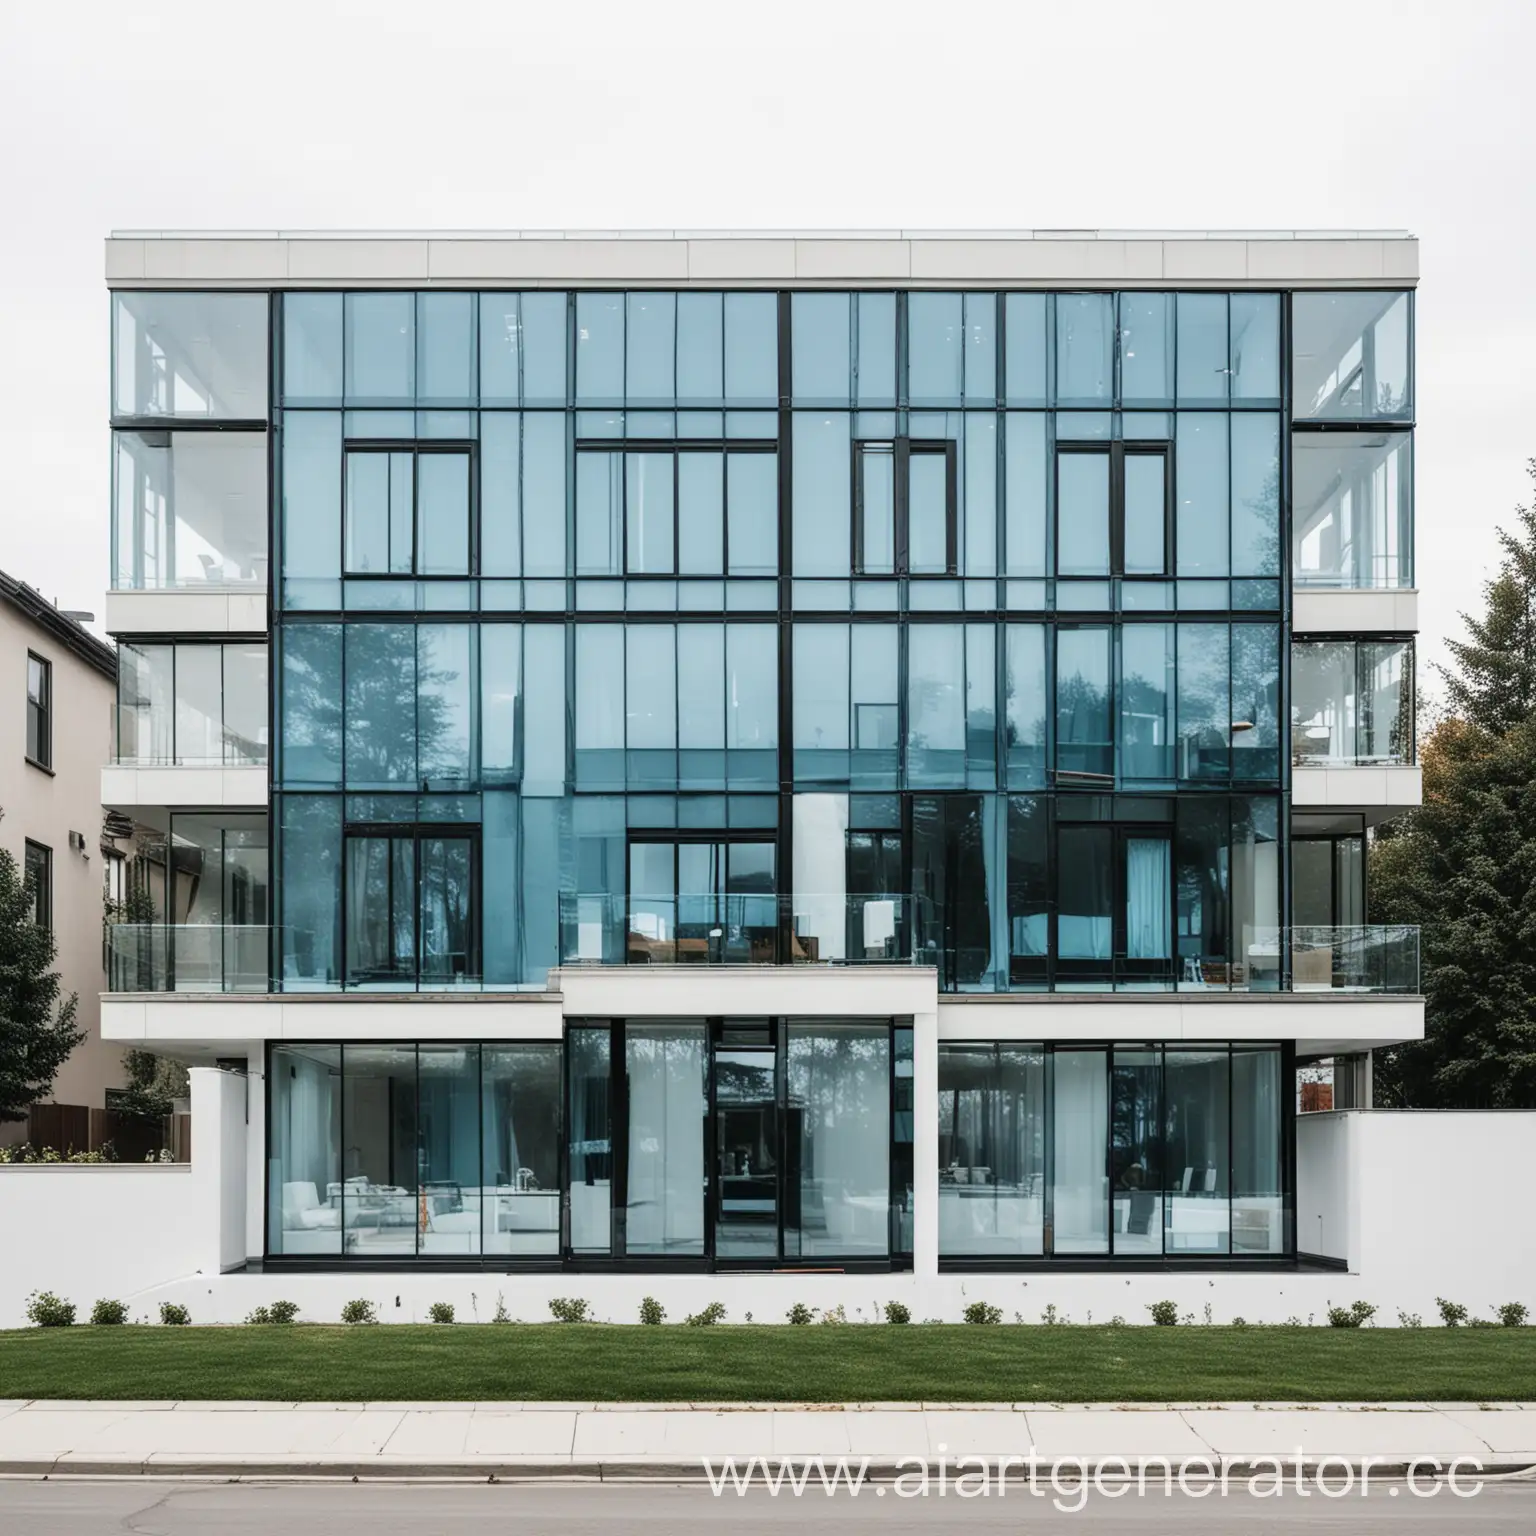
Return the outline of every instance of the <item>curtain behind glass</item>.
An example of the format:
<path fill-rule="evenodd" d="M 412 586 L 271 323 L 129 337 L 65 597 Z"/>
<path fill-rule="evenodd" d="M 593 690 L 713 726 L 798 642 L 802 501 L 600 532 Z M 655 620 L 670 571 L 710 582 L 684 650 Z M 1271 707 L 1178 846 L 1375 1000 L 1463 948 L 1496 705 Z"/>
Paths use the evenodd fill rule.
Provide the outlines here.
<path fill-rule="evenodd" d="M 1108 1252 L 1109 1208 L 1106 1154 L 1108 1130 L 1108 1085 L 1104 1050 L 1055 1051 L 1053 1058 L 1053 1251 L 1058 1254 Z"/>
<path fill-rule="evenodd" d="M 827 1025 L 791 1022 L 788 1026 L 788 1101 L 787 1152 L 798 1161 L 798 1222 L 793 1206 L 785 1214 L 786 1254 L 793 1256 L 885 1256 L 889 1247 L 890 1076 L 889 1028 L 885 1025 Z M 790 1178 L 797 1177 L 792 1160 Z"/>
<path fill-rule="evenodd" d="M 1287 1250 L 1282 1149 L 1284 1111 L 1280 1050 L 1270 1047 L 1234 1047 L 1232 1058 L 1232 1252 L 1281 1254 Z"/>
<path fill-rule="evenodd" d="M 1132 959 L 1168 959 L 1171 944 L 1170 899 L 1170 845 L 1167 839 L 1130 838 L 1126 846 L 1126 884 L 1127 958 Z"/>
<path fill-rule="evenodd" d="M 625 1048 L 629 1120 L 625 1251 L 630 1254 L 702 1255 L 704 1251 L 704 1199 L 705 1033 L 702 1025 L 677 1024 L 631 1025 L 626 1027 Z"/>
<path fill-rule="evenodd" d="M 558 1114 L 561 1068 L 558 1042 L 520 1042 L 482 1046 L 482 1142 L 483 1248 L 486 1253 L 557 1254 L 560 1240 L 560 1208 Z"/>
<path fill-rule="evenodd" d="M 289 1255 L 337 1255 L 341 1252 L 340 1145 L 341 1052 L 339 1045 L 273 1049 L 269 1063 L 268 1252 Z"/>

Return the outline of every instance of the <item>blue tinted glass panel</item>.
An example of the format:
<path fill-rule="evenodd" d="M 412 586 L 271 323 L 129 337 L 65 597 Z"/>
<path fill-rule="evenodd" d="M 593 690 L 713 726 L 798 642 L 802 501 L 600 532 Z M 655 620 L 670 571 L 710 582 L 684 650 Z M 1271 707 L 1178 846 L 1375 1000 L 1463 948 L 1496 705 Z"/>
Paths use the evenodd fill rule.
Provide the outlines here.
<path fill-rule="evenodd" d="M 964 627 L 950 624 L 912 624 L 908 636 L 907 695 L 907 781 L 915 787 L 963 787 L 965 782 L 966 696 Z"/>
<path fill-rule="evenodd" d="M 1180 413 L 1177 424 L 1177 448 L 1175 461 L 1177 573 L 1182 576 L 1226 576 L 1229 571 L 1228 454 L 1226 415 L 1205 413 Z"/>
<path fill-rule="evenodd" d="M 727 627 L 727 746 L 734 751 L 774 752 L 778 744 L 777 627 L 770 624 L 732 624 Z M 776 781 L 776 764 L 771 759 L 759 765 Z M 731 778 L 738 778 L 734 764 Z"/>
<path fill-rule="evenodd" d="M 1280 351 L 1280 300 L 1277 294 L 1234 293 L 1230 297 L 1230 379 L 1232 400 L 1280 401 L 1279 355 Z"/>
<path fill-rule="evenodd" d="M 281 629 L 282 664 L 279 774 L 283 783 L 296 786 L 332 786 L 341 784 L 341 735 L 342 643 L 341 626 L 333 624 L 290 624 Z"/>
<path fill-rule="evenodd" d="M 858 401 L 861 405 L 893 407 L 896 402 L 896 295 L 889 293 L 862 293 L 856 296 L 858 336 L 856 364 Z M 861 424 L 860 435 L 869 435 Z"/>
<path fill-rule="evenodd" d="M 1230 648 L 1227 624 L 1179 624 L 1178 629 L 1178 680 L 1177 699 L 1178 755 L 1177 771 L 1179 779 L 1200 780 L 1226 779 L 1229 770 L 1231 738 Z"/>
<path fill-rule="evenodd" d="M 625 695 L 624 631 L 619 625 L 576 625 L 575 640 L 575 751 L 577 783 L 584 788 L 622 788 L 624 783 Z"/>
<path fill-rule="evenodd" d="M 566 575 L 566 421 L 563 413 L 529 412 L 523 416 L 522 502 L 524 575 L 532 577 L 553 577 Z"/>
<path fill-rule="evenodd" d="M 793 664 L 792 720 L 795 779 L 836 780 L 847 778 L 847 751 L 849 743 L 849 626 L 845 624 L 796 624 L 792 632 Z"/>
<path fill-rule="evenodd" d="M 1009 405 L 1042 405 L 1048 402 L 1048 383 L 1047 308 L 1050 296 L 1043 294 L 1007 294 L 1005 300 L 1005 389 Z"/>
<path fill-rule="evenodd" d="M 417 777 L 416 647 L 414 625 L 354 623 L 345 626 L 346 708 L 345 745 L 346 783 L 353 788 L 382 788 L 415 783 Z"/>
<path fill-rule="evenodd" d="M 962 295 L 913 292 L 908 297 L 908 396 L 914 404 L 958 404 L 962 398 L 964 362 L 964 321 Z"/>
<path fill-rule="evenodd" d="M 521 572 L 521 415 L 511 412 L 484 412 L 480 418 L 480 572 L 488 577 L 517 577 Z"/>
<path fill-rule="evenodd" d="M 993 412 L 969 413 L 965 417 L 962 536 L 963 558 L 962 573 L 969 576 L 991 576 L 997 573 L 997 417 Z"/>
<path fill-rule="evenodd" d="M 940 453 L 914 452 L 909 455 L 908 518 L 908 569 L 913 574 L 945 574 L 952 564 L 948 533 L 949 468 L 947 455 Z"/>
<path fill-rule="evenodd" d="M 1126 404 L 1157 404 L 1172 400 L 1174 393 L 1174 307 L 1172 295 L 1128 292 L 1120 294 L 1120 396 Z"/>
<path fill-rule="evenodd" d="M 1127 453 L 1124 460 L 1124 572 L 1129 575 L 1162 575 L 1168 570 L 1166 543 L 1167 512 L 1166 503 L 1166 457 L 1161 453 Z"/>
<path fill-rule="evenodd" d="M 775 294 L 736 294 L 725 295 L 725 391 L 728 400 L 745 404 L 773 405 L 779 398 L 778 361 L 778 300 Z"/>
<path fill-rule="evenodd" d="M 885 442 L 859 445 L 858 571 L 868 575 L 894 575 L 896 570 L 895 513 L 895 458 L 893 446 Z"/>
<path fill-rule="evenodd" d="M 1046 416 L 1042 413 L 1009 413 L 1005 419 L 1005 570 L 1008 575 L 1021 577 L 1042 576 L 1048 573 L 1047 505 L 1049 460 L 1046 450 Z"/>
<path fill-rule="evenodd" d="M 676 364 L 676 392 L 679 403 L 706 404 L 719 401 L 723 395 L 723 358 L 722 297 L 719 293 L 683 293 L 676 296 L 677 359 Z"/>
<path fill-rule="evenodd" d="M 341 864 L 341 798 L 336 796 L 285 796 L 281 800 L 281 877 L 278 888 L 280 906 L 282 986 L 289 990 L 334 986 L 340 982 Z"/>
<path fill-rule="evenodd" d="M 414 295 L 407 293 L 350 293 L 345 296 L 345 390 L 348 401 L 365 404 L 412 400 L 415 390 Z"/>
<path fill-rule="evenodd" d="M 558 795 L 563 792 L 566 778 L 567 720 L 565 626 L 546 622 L 524 626 L 524 712 L 525 716 L 523 793 L 527 795 Z M 558 868 L 558 853 L 552 848 L 545 852 L 552 861 L 549 868 Z"/>
<path fill-rule="evenodd" d="M 724 455 L 717 453 L 684 452 L 677 459 L 678 533 L 678 572 L 684 575 L 719 575 L 723 568 L 724 548 Z"/>
<path fill-rule="evenodd" d="M 665 574 L 675 571 L 674 525 L 674 456 L 670 453 L 633 453 L 626 456 L 626 569 L 633 574 Z"/>
<path fill-rule="evenodd" d="M 469 454 L 436 452 L 417 455 L 417 573 L 423 575 L 464 575 L 469 573 L 470 521 Z"/>
<path fill-rule="evenodd" d="M 1061 294 L 1056 296 L 1056 395 L 1058 402 L 1083 404 L 1108 403 L 1111 397 L 1113 377 L 1114 305 L 1112 294 Z"/>
<path fill-rule="evenodd" d="M 995 402 L 997 395 L 997 364 L 996 335 L 997 295 L 989 293 L 967 293 L 965 298 L 964 375 L 964 393 L 968 405 L 987 405 Z"/>
<path fill-rule="evenodd" d="M 624 394 L 624 295 L 619 293 L 582 292 L 576 296 L 576 397 L 578 401 L 598 401 L 621 402 Z"/>
<path fill-rule="evenodd" d="M 578 575 L 622 575 L 624 523 L 624 455 L 617 452 L 584 451 L 576 456 L 576 570 Z"/>
<path fill-rule="evenodd" d="M 522 336 L 520 310 L 521 295 L 507 292 L 486 292 L 479 295 L 479 338 L 480 398 L 483 405 L 517 406 L 522 399 Z"/>
<path fill-rule="evenodd" d="M 801 412 L 794 413 L 792 475 L 794 575 L 799 576 L 845 577 L 849 574 L 851 465 L 850 418 L 846 413 Z"/>
<path fill-rule="evenodd" d="M 1119 716 L 1119 776 L 1122 781 L 1168 781 L 1174 774 L 1175 626 L 1166 624 L 1126 624 L 1121 631 Z"/>
<path fill-rule="evenodd" d="M 726 455 L 729 574 L 743 576 L 771 576 L 778 572 L 778 457 L 776 453 L 733 453 Z"/>
<path fill-rule="evenodd" d="M 567 296 L 562 293 L 538 292 L 519 295 L 519 331 L 522 398 L 525 404 L 563 404 L 567 398 Z"/>
<path fill-rule="evenodd" d="M 416 370 L 418 399 L 428 402 L 471 404 L 477 400 L 476 323 L 476 297 L 468 293 L 423 293 L 417 295 L 416 330 L 417 353 Z"/>
<path fill-rule="evenodd" d="M 1278 781 L 1280 771 L 1279 754 L 1279 629 L 1273 624 L 1234 624 L 1232 631 L 1232 769 L 1235 779 Z"/>
<path fill-rule="evenodd" d="M 1109 532 L 1109 454 L 1071 452 L 1057 455 L 1057 504 L 1058 508 L 1057 569 L 1061 575 L 1107 575 L 1110 567 Z"/>
<path fill-rule="evenodd" d="M 1216 404 L 1226 402 L 1229 353 L 1227 330 L 1227 296 L 1223 294 L 1201 294 L 1183 293 L 1178 296 L 1178 357 L 1177 380 L 1179 402 L 1186 404 Z"/>
<path fill-rule="evenodd" d="M 1239 575 L 1278 575 L 1280 568 L 1279 454 L 1279 416 L 1266 413 L 1235 413 L 1230 420 L 1231 448 L 1231 474 L 1232 570 Z"/>
<path fill-rule="evenodd" d="M 283 298 L 284 334 L 283 369 L 283 396 L 287 403 L 340 405 L 342 397 L 342 295 L 338 293 L 318 294 L 285 294 Z"/>
<path fill-rule="evenodd" d="M 631 293 L 627 295 L 626 368 L 626 399 L 630 402 L 669 401 L 675 397 L 676 295 L 669 293 Z"/>
<path fill-rule="evenodd" d="M 430 623 L 418 625 L 417 728 L 420 777 L 434 790 L 469 782 L 473 775 L 473 702 L 476 696 L 474 673 L 474 630 L 470 625 Z"/>
<path fill-rule="evenodd" d="M 1043 787 L 1045 782 L 1048 706 L 1046 666 L 1046 633 L 1044 625 L 1008 625 L 1005 632 L 1005 744 L 1008 787 L 1019 788 Z"/>
<path fill-rule="evenodd" d="M 283 518 L 283 574 L 290 578 L 336 578 L 341 572 L 342 428 L 340 413 L 295 412 L 286 414 L 281 434 Z"/>
<path fill-rule="evenodd" d="M 1062 628 L 1056 633 L 1056 765 L 1059 772 L 1107 776 L 1113 772 L 1111 719 L 1110 652 L 1111 632 L 1106 628 Z"/>
<path fill-rule="evenodd" d="M 521 626 L 497 623 L 480 625 L 480 761 L 482 778 L 486 784 L 515 784 L 520 777 L 523 716 L 521 693 Z"/>
<path fill-rule="evenodd" d="M 845 294 L 796 293 L 791 297 L 792 387 L 795 401 L 840 403 L 849 400 L 850 374 L 850 296 Z"/>

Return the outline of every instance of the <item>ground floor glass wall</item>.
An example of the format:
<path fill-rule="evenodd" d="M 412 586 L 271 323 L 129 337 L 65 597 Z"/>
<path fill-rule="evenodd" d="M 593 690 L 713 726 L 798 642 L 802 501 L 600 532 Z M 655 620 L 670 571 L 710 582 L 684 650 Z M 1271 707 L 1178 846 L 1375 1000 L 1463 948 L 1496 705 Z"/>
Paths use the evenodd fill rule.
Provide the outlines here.
<path fill-rule="evenodd" d="M 1287 1157 L 1290 1112 L 1282 1048 L 1276 1045 L 1038 1045 L 1012 1042 L 973 1044 L 942 1042 L 939 1048 L 939 1252 L 943 1260 L 1156 1259 L 1286 1255 L 1293 1250 Z"/>

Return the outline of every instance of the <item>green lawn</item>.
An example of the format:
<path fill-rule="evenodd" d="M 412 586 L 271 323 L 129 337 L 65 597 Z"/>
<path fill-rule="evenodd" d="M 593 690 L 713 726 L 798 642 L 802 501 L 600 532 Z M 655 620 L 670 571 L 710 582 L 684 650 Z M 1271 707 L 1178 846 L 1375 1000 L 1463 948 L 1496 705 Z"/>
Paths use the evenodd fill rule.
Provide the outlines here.
<path fill-rule="evenodd" d="M 0 1395 L 12 1398 L 346 1400 L 868 1401 L 1461 1400 L 1536 1400 L 1536 1327 L 1513 1330 L 1016 1326 L 712 1326 L 503 1325 L 497 1326 L 90 1327 L 0 1333 Z"/>

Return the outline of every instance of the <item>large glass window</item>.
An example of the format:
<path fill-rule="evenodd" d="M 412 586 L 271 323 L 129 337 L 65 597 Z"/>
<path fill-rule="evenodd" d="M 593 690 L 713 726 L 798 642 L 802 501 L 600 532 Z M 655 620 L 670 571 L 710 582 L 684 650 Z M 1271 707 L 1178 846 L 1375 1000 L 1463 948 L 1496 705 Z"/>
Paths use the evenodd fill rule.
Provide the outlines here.
<path fill-rule="evenodd" d="M 461 831 L 432 828 L 349 828 L 346 840 L 344 903 L 347 985 L 387 990 L 442 987 L 479 982 L 479 840 Z"/>
<path fill-rule="evenodd" d="M 120 646 L 117 721 L 117 761 L 131 764 L 262 765 L 268 758 L 267 690 L 267 649 L 264 643 L 241 642 L 222 645 L 190 643 Z"/>
<path fill-rule="evenodd" d="M 257 293 L 117 292 L 113 299 L 114 415 L 118 417 L 156 417 L 229 421 L 264 421 L 267 416 L 268 298 Z"/>
<path fill-rule="evenodd" d="M 337 1045 L 272 1047 L 267 1071 L 268 1252 L 294 1257 L 337 1256 L 342 1252 L 341 1165 L 341 1047 Z"/>
<path fill-rule="evenodd" d="M 611 1040 L 608 1028 L 574 1028 L 567 1032 L 567 1124 L 569 1183 L 569 1245 L 573 1254 L 595 1254 L 611 1252 L 613 1157 L 610 1092 Z"/>
<path fill-rule="evenodd" d="M 625 1032 L 628 1138 L 625 1251 L 631 1255 L 702 1256 L 705 1250 L 705 1029 L 702 1023 L 629 1023 Z"/>
<path fill-rule="evenodd" d="M 784 1214 L 786 1257 L 883 1257 L 889 1252 L 890 1168 L 890 1033 L 886 1024 L 823 1024 L 791 1020 L 787 1028 L 786 1196 L 790 1203 Z"/>
<path fill-rule="evenodd" d="M 560 1244 L 559 1106 L 561 1077 L 561 1046 L 556 1042 L 507 1042 L 481 1046 L 483 1245 L 487 1254 L 557 1255 Z"/>
<path fill-rule="evenodd" d="M 1052 1250 L 1057 1254 L 1101 1254 L 1109 1252 L 1109 1197 L 1106 1149 L 1108 1129 L 1108 1076 L 1105 1050 L 1099 1049 L 1056 1050 L 1052 1056 L 1053 1131 L 1052 1136 Z"/>
<path fill-rule="evenodd" d="M 1413 644 L 1411 640 L 1345 640 L 1293 641 L 1291 739 L 1294 766 L 1394 765 L 1413 762 Z"/>
<path fill-rule="evenodd" d="M 1023 1256 L 1043 1253 L 1046 1155 L 1046 1058 L 1042 1047 L 1010 1043 L 999 1045 L 939 1045 L 939 1251 L 942 1256 Z"/>
<path fill-rule="evenodd" d="M 1165 1159 L 1166 1247 L 1169 1254 L 1230 1252 L 1230 1062 L 1227 1050 L 1169 1048 L 1166 1054 L 1165 1101 Z"/>
<path fill-rule="evenodd" d="M 122 590 L 264 585 L 267 579 L 267 440 L 264 433 L 146 430 L 114 432 L 113 587 Z"/>
<path fill-rule="evenodd" d="M 1296 292 L 1292 298 L 1292 388 L 1294 417 L 1324 420 L 1412 419 L 1411 328 L 1411 295 L 1406 292 L 1354 292 Z"/>
<path fill-rule="evenodd" d="M 1292 509 L 1294 580 L 1299 584 L 1339 587 L 1392 587 L 1413 585 L 1412 437 L 1411 433 L 1295 433 L 1292 437 Z"/>

